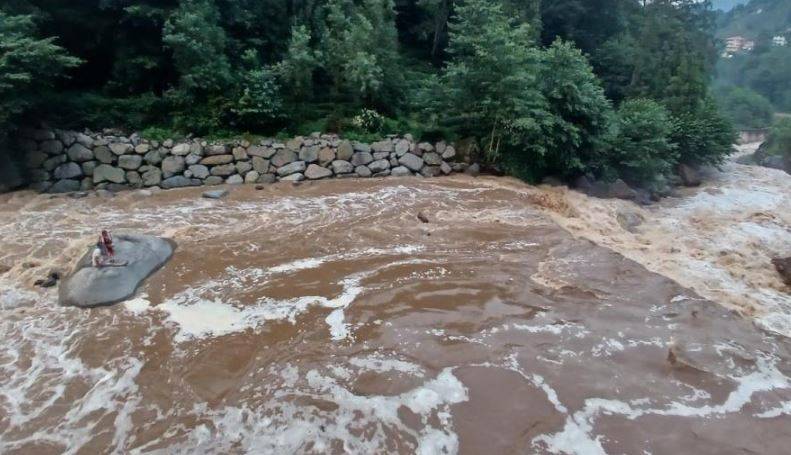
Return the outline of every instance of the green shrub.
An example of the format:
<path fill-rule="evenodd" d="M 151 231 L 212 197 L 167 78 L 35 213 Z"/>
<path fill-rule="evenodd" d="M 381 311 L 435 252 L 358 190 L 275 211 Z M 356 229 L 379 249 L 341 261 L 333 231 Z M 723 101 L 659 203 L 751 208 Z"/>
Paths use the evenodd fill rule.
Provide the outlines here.
<path fill-rule="evenodd" d="M 179 133 L 168 128 L 152 126 L 145 128 L 140 131 L 140 136 L 145 139 L 157 141 L 162 142 L 168 139 L 178 140 L 183 136 Z"/>
<path fill-rule="evenodd" d="M 87 128 L 97 129 L 108 128 L 119 128 L 129 130 L 141 130 L 149 126 L 164 125 L 168 124 L 167 104 L 160 98 L 153 94 L 144 94 L 125 98 L 111 97 L 95 92 L 65 92 L 51 97 L 50 102 L 33 113 L 47 118 L 53 123 L 63 128 L 74 128 L 78 129 Z"/>
<path fill-rule="evenodd" d="M 255 51 L 250 50 L 244 53 L 243 59 L 246 68 L 239 84 L 237 99 L 232 108 L 232 112 L 236 117 L 235 126 L 245 129 L 254 129 L 263 130 L 283 117 L 283 105 L 279 86 L 273 72 L 262 64 Z"/>
<path fill-rule="evenodd" d="M 733 86 L 728 86 L 717 89 L 714 94 L 716 100 L 724 115 L 738 128 L 763 128 L 771 125 L 773 118 L 774 110 L 770 101 L 758 93 L 749 89 Z"/>
<path fill-rule="evenodd" d="M 539 162 L 543 162 L 546 168 L 545 172 L 565 177 L 571 177 L 594 170 L 596 166 L 608 151 L 611 131 L 612 105 L 605 96 L 600 80 L 596 77 L 586 57 L 571 43 L 558 40 L 542 53 L 542 63 L 539 78 L 541 91 L 547 101 L 551 120 L 543 135 L 544 153 Z"/>
<path fill-rule="evenodd" d="M 784 156 L 791 161 L 791 118 L 782 118 L 775 123 L 771 128 L 765 146 L 761 148 L 766 151 L 767 154 Z"/>
<path fill-rule="evenodd" d="M 705 100 L 698 109 L 692 110 L 675 115 L 673 119 L 674 128 L 671 140 L 677 147 L 679 154 L 679 162 L 696 165 L 706 164 L 713 165 L 721 164 L 732 151 L 732 147 L 736 140 L 736 134 L 730 122 L 719 113 L 714 103 L 710 100 Z"/>
<path fill-rule="evenodd" d="M 626 100 L 618 109 L 615 122 L 617 131 L 610 154 L 603 166 L 610 173 L 614 170 L 617 175 L 632 184 L 643 187 L 651 187 L 657 179 L 671 171 L 678 158 L 676 146 L 669 141 L 673 130 L 673 124 L 669 115 L 665 108 L 654 101 L 645 99 Z"/>

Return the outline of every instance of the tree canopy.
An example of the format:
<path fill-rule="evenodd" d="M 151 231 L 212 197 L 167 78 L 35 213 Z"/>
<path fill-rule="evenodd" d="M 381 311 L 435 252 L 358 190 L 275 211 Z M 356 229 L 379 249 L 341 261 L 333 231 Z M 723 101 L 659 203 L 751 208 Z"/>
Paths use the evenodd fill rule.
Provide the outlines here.
<path fill-rule="evenodd" d="M 91 0 L 70 3 L 54 0 L 11 0 L 0 7 L 0 89 L 5 107 L 0 128 L 7 131 L 14 122 L 46 121 L 64 127 L 166 128 L 184 133 L 220 135 L 248 132 L 266 134 L 327 130 L 353 135 L 412 132 L 415 136 L 474 137 L 491 162 L 525 178 L 538 179 L 550 173 L 569 179 L 584 173 L 610 178 L 628 174 L 649 180 L 670 170 L 677 161 L 718 162 L 733 136 L 707 95 L 716 56 L 713 10 L 707 0 L 559 0 L 552 2 L 531 0 Z M 779 97 L 786 96 L 783 82 L 758 67 L 747 78 Z M 644 175 L 634 170 L 636 162 L 652 169 Z M 679 154 L 682 144 L 695 146 Z M 656 120 L 656 128 L 641 128 Z M 780 54 L 771 61 L 782 65 Z"/>

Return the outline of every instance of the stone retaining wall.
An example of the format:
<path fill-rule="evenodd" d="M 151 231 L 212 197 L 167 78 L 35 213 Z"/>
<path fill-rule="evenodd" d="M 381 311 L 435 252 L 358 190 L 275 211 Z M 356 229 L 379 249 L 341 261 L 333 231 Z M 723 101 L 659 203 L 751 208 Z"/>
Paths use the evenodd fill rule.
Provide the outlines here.
<path fill-rule="evenodd" d="M 273 139 L 263 139 L 254 144 L 244 140 L 220 143 L 197 139 L 161 142 L 143 139 L 136 134 L 129 136 L 40 129 L 21 131 L 17 141 L 26 155 L 32 188 L 42 192 L 56 193 L 99 189 L 118 190 L 156 186 L 166 189 L 179 187 L 223 184 L 262 183 L 339 178 L 399 176 L 417 175 L 431 177 L 465 171 L 470 167 L 468 160 L 460 156 L 452 145 L 441 142 L 435 144 L 415 141 L 408 135 L 401 137 L 391 136 L 371 144 L 343 140 L 337 136 L 313 134 L 309 137 L 296 137 L 284 143 Z"/>

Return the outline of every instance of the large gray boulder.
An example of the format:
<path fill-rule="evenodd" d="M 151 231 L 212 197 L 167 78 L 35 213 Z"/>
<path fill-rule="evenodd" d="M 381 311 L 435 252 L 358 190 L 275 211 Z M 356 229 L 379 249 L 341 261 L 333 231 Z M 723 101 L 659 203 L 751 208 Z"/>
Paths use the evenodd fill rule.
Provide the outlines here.
<path fill-rule="evenodd" d="M 298 161 L 282 166 L 277 170 L 277 174 L 282 177 L 290 175 L 296 173 L 300 173 L 305 171 L 306 167 L 306 163 L 303 161 Z"/>
<path fill-rule="evenodd" d="M 422 168 L 424 163 L 423 159 L 414 155 L 410 153 L 407 153 L 398 159 L 399 164 L 400 164 L 412 171 L 418 171 Z"/>
<path fill-rule="evenodd" d="M 78 191 L 80 190 L 80 182 L 76 180 L 66 179 L 62 179 L 53 184 L 48 190 L 49 193 L 64 193 Z"/>
<path fill-rule="evenodd" d="M 315 164 L 310 164 L 304 174 L 305 178 L 312 180 L 316 180 L 330 177 L 334 174 L 332 171 L 326 168 L 319 166 Z"/>
<path fill-rule="evenodd" d="M 95 184 L 107 181 L 114 183 L 125 183 L 125 171 L 119 168 L 113 167 L 106 164 L 101 164 L 94 169 L 93 176 L 93 181 Z"/>
<path fill-rule="evenodd" d="M 280 149 L 271 159 L 271 164 L 276 167 L 281 167 L 293 162 L 297 161 L 298 157 L 297 154 L 290 150 L 286 149 Z"/>
<path fill-rule="evenodd" d="M 171 258 L 176 246 L 173 241 L 150 236 L 134 235 L 116 235 L 114 242 L 117 259 L 126 261 L 126 265 L 121 267 L 106 267 L 96 268 L 91 265 L 91 255 L 93 247 L 79 260 L 73 272 L 61 282 L 59 290 L 59 301 L 61 305 L 82 307 L 84 308 L 108 305 L 122 301 L 132 296 L 143 281 L 161 267 Z"/>
<path fill-rule="evenodd" d="M 83 173 L 80 165 L 76 163 L 72 162 L 68 162 L 63 164 L 59 166 L 54 170 L 53 174 L 56 179 L 72 179 L 82 177 Z"/>
<path fill-rule="evenodd" d="M 164 178 L 168 178 L 174 175 L 182 173 L 185 169 L 185 161 L 183 157 L 179 156 L 169 156 L 162 161 L 161 166 L 162 172 Z"/>
<path fill-rule="evenodd" d="M 76 143 L 70 147 L 67 151 L 69 158 L 73 161 L 80 162 L 93 160 L 94 156 L 92 151 L 78 143 Z"/>
<path fill-rule="evenodd" d="M 166 189 L 179 188 L 193 186 L 197 186 L 201 185 L 201 179 L 191 179 L 186 177 L 182 175 L 176 175 L 162 180 L 160 184 L 161 188 Z"/>

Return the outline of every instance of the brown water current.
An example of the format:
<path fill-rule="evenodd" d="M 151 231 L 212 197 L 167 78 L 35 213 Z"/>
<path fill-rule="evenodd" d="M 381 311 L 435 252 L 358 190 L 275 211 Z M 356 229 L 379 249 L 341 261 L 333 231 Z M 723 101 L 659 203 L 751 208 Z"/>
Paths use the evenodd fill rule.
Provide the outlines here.
<path fill-rule="evenodd" d="M 626 202 L 595 201 L 564 189 L 536 188 L 510 179 L 457 177 L 437 179 L 336 180 L 302 185 L 276 184 L 261 190 L 236 186 L 224 200 L 203 200 L 198 189 L 74 199 L 23 192 L 0 196 L 0 264 L 11 268 L 0 277 L 0 454 L 189 453 L 347 453 L 786 454 L 791 443 L 791 348 L 783 323 L 791 314 L 787 291 L 762 264 L 771 251 L 789 247 L 788 185 L 771 173 L 753 178 L 773 190 L 751 190 L 736 183 L 753 169 L 732 164 L 731 177 L 721 177 L 716 191 L 710 186 L 644 210 Z M 173 259 L 141 288 L 136 298 L 116 306 L 86 310 L 57 306 L 56 290 L 35 289 L 31 283 L 52 268 L 67 270 L 103 228 L 171 237 L 179 244 Z M 739 204 L 740 187 L 763 216 L 708 215 L 732 220 L 730 231 L 691 221 L 715 202 Z M 635 210 L 646 220 L 637 232 L 627 232 L 614 221 L 619 211 Z M 720 249 L 733 252 L 735 260 L 723 264 Z M 416 218 L 421 210 L 431 219 L 426 225 Z"/>

